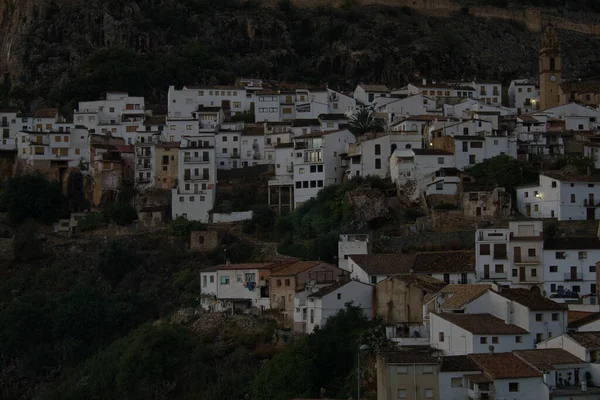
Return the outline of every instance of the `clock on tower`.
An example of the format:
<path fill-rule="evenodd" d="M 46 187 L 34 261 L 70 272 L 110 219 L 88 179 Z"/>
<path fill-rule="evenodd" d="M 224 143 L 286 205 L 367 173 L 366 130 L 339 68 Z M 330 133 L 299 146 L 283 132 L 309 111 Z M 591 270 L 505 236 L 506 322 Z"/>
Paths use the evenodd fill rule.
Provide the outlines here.
<path fill-rule="evenodd" d="M 555 107 L 559 105 L 559 101 L 561 77 L 561 63 L 560 48 L 557 35 L 554 27 L 551 23 L 545 26 L 539 53 L 539 72 L 540 94 L 540 106 L 542 110 Z"/>

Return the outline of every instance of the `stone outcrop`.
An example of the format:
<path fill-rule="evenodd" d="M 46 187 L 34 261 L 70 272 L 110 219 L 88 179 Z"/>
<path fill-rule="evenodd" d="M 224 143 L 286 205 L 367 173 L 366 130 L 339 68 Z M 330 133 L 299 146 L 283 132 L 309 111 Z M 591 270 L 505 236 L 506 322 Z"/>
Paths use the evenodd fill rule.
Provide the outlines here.
<path fill-rule="evenodd" d="M 369 186 L 361 186 L 351 191 L 346 194 L 346 202 L 353 208 L 355 215 L 354 225 L 358 227 L 365 227 L 369 222 L 381 219 L 386 219 L 391 217 L 388 198 L 381 190 L 372 188 Z"/>

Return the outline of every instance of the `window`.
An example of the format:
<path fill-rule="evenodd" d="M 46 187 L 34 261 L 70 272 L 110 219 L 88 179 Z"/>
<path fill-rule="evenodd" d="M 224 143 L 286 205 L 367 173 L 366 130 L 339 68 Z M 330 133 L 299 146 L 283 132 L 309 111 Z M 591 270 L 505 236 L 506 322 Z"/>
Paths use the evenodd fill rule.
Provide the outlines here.
<path fill-rule="evenodd" d="M 595 284 L 590 284 L 590 293 L 592 294 L 596 294 L 597 290 L 597 285 Z"/>
<path fill-rule="evenodd" d="M 300 189 L 302 186 L 302 182 L 298 181 L 295 183 L 295 185 L 296 189 Z"/>
<path fill-rule="evenodd" d="M 319 172 L 323 172 L 323 165 L 318 165 L 317 167 L 317 171 Z"/>
<path fill-rule="evenodd" d="M 517 382 L 510 382 L 509 385 L 509 392 L 518 392 L 519 390 L 519 383 Z"/>
<path fill-rule="evenodd" d="M 427 398 L 433 398 L 433 389 L 424 389 L 424 397 Z"/>
<path fill-rule="evenodd" d="M 209 283 L 214 283 L 214 277 L 215 276 L 211 275 L 209 281 L 211 282 Z"/>
<path fill-rule="evenodd" d="M 285 286 L 289 287 L 290 285 L 290 279 L 285 279 Z"/>
<path fill-rule="evenodd" d="M 377 158 L 376 160 L 375 158 L 375 169 L 381 169 L 381 159 Z"/>
<path fill-rule="evenodd" d="M 522 343 L 522 337 L 520 336 L 515 336 L 515 343 Z"/>
<path fill-rule="evenodd" d="M 492 337 L 492 344 L 498 344 L 498 337 Z"/>
<path fill-rule="evenodd" d="M 433 365 L 423 365 L 423 374 L 433 374 L 434 370 L 434 369 Z"/>
<path fill-rule="evenodd" d="M 591 273 L 595 273 L 596 271 L 596 266 L 594 265 L 590 265 L 589 268 L 589 272 Z"/>
<path fill-rule="evenodd" d="M 578 254 L 578 259 L 587 259 L 587 252 L 585 251 L 579 251 Z"/>
<path fill-rule="evenodd" d="M 323 186 L 323 180 L 318 180 L 317 182 L 317 186 L 320 188 L 324 187 Z"/>
<path fill-rule="evenodd" d="M 407 398 L 407 390 L 405 389 L 398 389 L 398 397 L 399 399 L 403 399 Z"/>
<path fill-rule="evenodd" d="M 536 313 L 535 316 L 535 320 L 539 322 L 543 321 L 543 314 L 541 313 Z"/>
<path fill-rule="evenodd" d="M 375 147 L 375 155 L 381 155 L 381 146 L 380 144 L 376 144 Z"/>
<path fill-rule="evenodd" d="M 467 152 L 468 150 L 468 142 L 464 141 L 462 143 L 462 150 L 463 152 Z"/>
<path fill-rule="evenodd" d="M 581 292 L 580 291 L 580 286 L 578 285 L 574 285 L 573 287 L 572 285 L 572 290 L 577 293 Z"/>
<path fill-rule="evenodd" d="M 537 269 L 535 268 L 534 267 L 531 271 L 531 276 L 533 277 L 537 277 Z"/>
<path fill-rule="evenodd" d="M 518 277 L 518 270 L 516 269 L 512 269 L 512 277 Z"/>
<path fill-rule="evenodd" d="M 437 163 L 441 165 L 442 165 L 446 162 L 445 161 L 444 157 L 438 157 L 438 159 Z"/>
<path fill-rule="evenodd" d="M 396 373 L 399 374 L 407 374 L 408 372 L 408 367 L 404 365 L 400 365 L 396 366 Z"/>
<path fill-rule="evenodd" d="M 535 248 L 531 249 L 532 248 L 528 249 L 528 256 L 531 257 L 535 257 L 536 255 L 536 250 Z"/>
<path fill-rule="evenodd" d="M 536 204 L 534 206 L 534 211 L 537 211 L 535 212 L 539 211 L 539 206 L 540 205 Z"/>
<path fill-rule="evenodd" d="M 469 155 L 469 165 L 473 165 L 476 164 L 476 156 L 474 155 Z"/>
<path fill-rule="evenodd" d="M 305 173 L 305 169 L 303 168 L 299 168 L 299 174 L 304 174 Z"/>
<path fill-rule="evenodd" d="M 552 181 L 551 186 L 552 188 L 556 188 L 557 187 L 557 183 L 556 181 Z"/>
<path fill-rule="evenodd" d="M 278 287 L 281 287 L 282 283 L 281 279 L 277 279 L 277 280 L 276 282 Z"/>
<path fill-rule="evenodd" d="M 552 313 L 552 321 L 559 321 L 559 313 Z"/>
<path fill-rule="evenodd" d="M 473 141 L 475 142 L 471 142 L 471 148 L 483 148 L 483 142 L 477 141 L 478 142 Z"/>
<path fill-rule="evenodd" d="M 495 267 L 495 273 L 502 274 L 500 273 L 504 273 L 504 265 L 502 264 L 496 264 Z"/>
<path fill-rule="evenodd" d="M 463 382 L 462 378 L 451 378 L 451 387 L 457 388 L 462 387 L 463 387 Z"/>
<path fill-rule="evenodd" d="M 529 193 L 528 192 L 524 192 L 524 197 L 527 198 L 529 197 Z"/>
<path fill-rule="evenodd" d="M 551 284 L 550 287 L 550 292 L 556 292 L 556 284 Z"/>
<path fill-rule="evenodd" d="M 439 342 L 444 342 L 444 332 L 439 332 Z"/>
<path fill-rule="evenodd" d="M 566 259 L 566 255 L 565 252 L 555 252 L 555 258 L 558 259 Z"/>
<path fill-rule="evenodd" d="M 315 165 L 311 165 L 310 167 L 310 171 L 311 173 L 315 173 L 317 169 L 316 167 L 318 166 Z"/>
<path fill-rule="evenodd" d="M 480 244 L 480 255 L 490 255 L 490 244 Z"/>
<path fill-rule="evenodd" d="M 439 182 L 437 183 L 436 184 L 436 190 L 443 190 L 443 182 Z"/>
<path fill-rule="evenodd" d="M 571 203 L 575 203 L 576 201 L 576 196 L 575 194 L 571 194 L 570 199 L 571 197 Z"/>
<path fill-rule="evenodd" d="M 487 337 L 480 337 L 480 344 L 487 344 Z"/>
<path fill-rule="evenodd" d="M 220 279 L 220 284 L 223 285 L 228 285 L 230 281 L 230 280 L 229 276 L 221 276 Z"/>

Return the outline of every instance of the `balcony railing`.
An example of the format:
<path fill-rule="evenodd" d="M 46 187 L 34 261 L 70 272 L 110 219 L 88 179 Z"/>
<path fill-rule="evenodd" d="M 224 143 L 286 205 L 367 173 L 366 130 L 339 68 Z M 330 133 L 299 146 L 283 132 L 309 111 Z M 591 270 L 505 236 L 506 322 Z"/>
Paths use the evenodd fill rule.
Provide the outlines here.
<path fill-rule="evenodd" d="M 231 153 L 230 158 L 234 159 L 238 159 L 240 158 L 240 154 L 234 153 L 236 154 L 232 154 Z"/>
<path fill-rule="evenodd" d="M 151 165 L 136 165 L 136 169 L 140 171 L 149 170 L 151 170 Z"/>
<path fill-rule="evenodd" d="M 209 160 L 202 157 L 184 157 L 184 163 L 209 163 Z"/>
<path fill-rule="evenodd" d="M 207 181 L 209 180 L 209 176 L 207 175 L 185 175 L 184 177 L 184 181 Z"/>
<path fill-rule="evenodd" d="M 583 279 L 583 274 L 581 273 L 565 273 L 564 276 L 564 280 L 567 281 L 582 281 Z"/>
<path fill-rule="evenodd" d="M 504 280 L 507 278 L 507 274 L 505 273 L 491 273 L 488 275 L 483 275 L 482 277 L 478 278 L 483 281 L 498 280 Z"/>
<path fill-rule="evenodd" d="M 253 157 L 253 159 L 257 160 L 261 159 L 261 155 L 259 154 L 254 154 Z"/>
<path fill-rule="evenodd" d="M 584 199 L 583 202 L 584 206 L 587 207 L 600 207 L 600 202 L 596 202 L 591 199 Z"/>
<path fill-rule="evenodd" d="M 541 261 L 539 256 L 534 256 L 536 257 L 527 257 L 515 258 L 514 260 L 514 264 L 519 265 L 526 265 L 524 264 L 535 265 L 540 264 Z"/>
<path fill-rule="evenodd" d="M 152 179 L 150 178 L 137 178 L 136 177 L 135 182 L 139 184 L 144 184 L 152 182 Z"/>
<path fill-rule="evenodd" d="M 494 252 L 494 254 L 493 259 L 498 260 L 504 260 L 508 259 L 507 253 L 505 252 Z"/>
<path fill-rule="evenodd" d="M 0 122 L 0 127 L 7 127 L 9 126 L 7 121 L 4 121 Z"/>

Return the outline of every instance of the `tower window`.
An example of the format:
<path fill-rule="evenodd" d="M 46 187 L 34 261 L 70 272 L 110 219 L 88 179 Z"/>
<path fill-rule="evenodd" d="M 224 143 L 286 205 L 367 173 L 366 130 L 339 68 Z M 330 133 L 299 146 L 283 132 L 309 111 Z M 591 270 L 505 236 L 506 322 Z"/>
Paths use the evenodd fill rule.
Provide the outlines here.
<path fill-rule="evenodd" d="M 555 70 L 555 58 L 550 58 L 550 70 Z"/>

